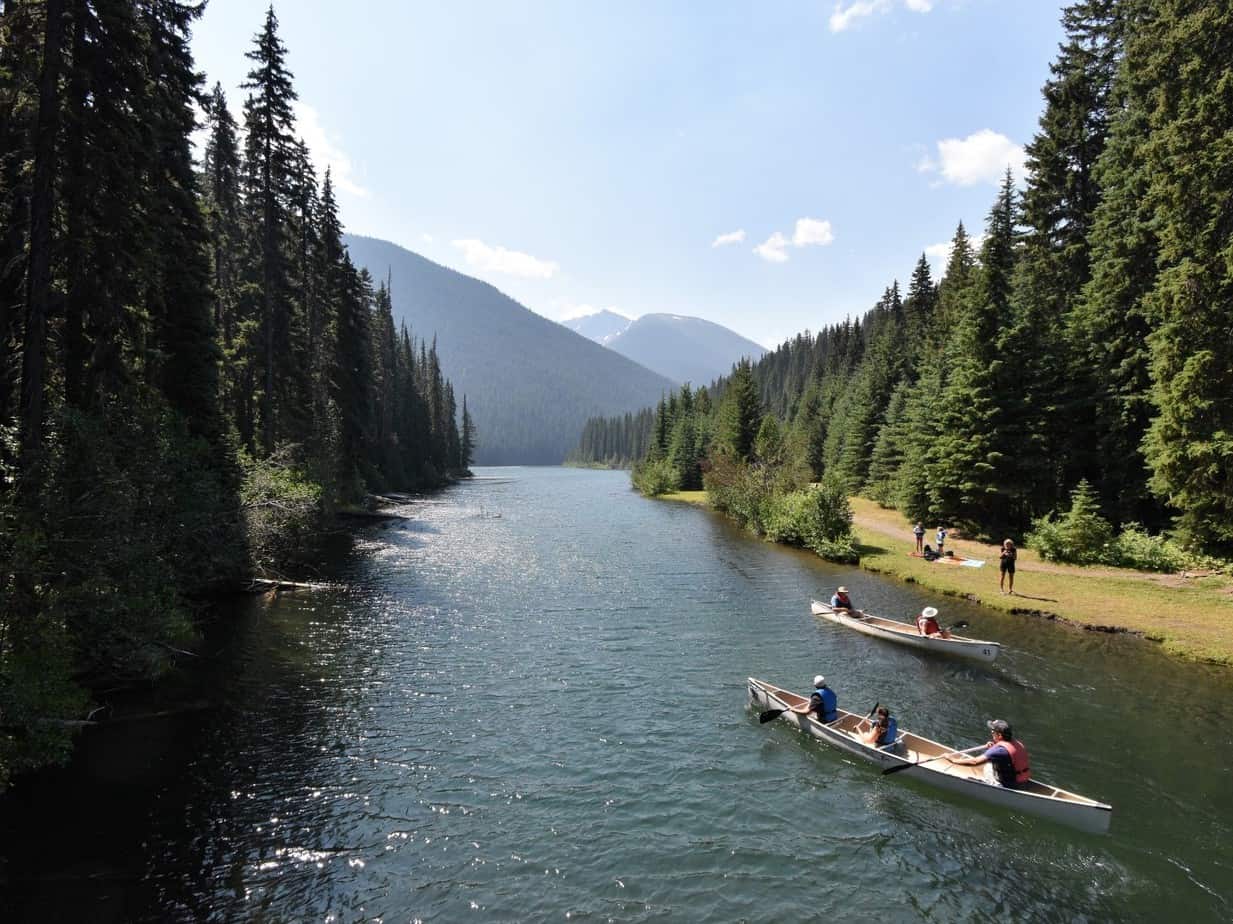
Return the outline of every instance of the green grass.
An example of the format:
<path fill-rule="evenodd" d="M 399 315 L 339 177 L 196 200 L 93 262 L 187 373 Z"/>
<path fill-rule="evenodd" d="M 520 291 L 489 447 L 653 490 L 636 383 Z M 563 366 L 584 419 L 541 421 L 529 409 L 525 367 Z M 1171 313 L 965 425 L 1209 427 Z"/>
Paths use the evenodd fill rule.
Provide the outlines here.
<path fill-rule="evenodd" d="M 708 505 L 707 491 L 703 490 L 692 490 L 690 491 L 680 491 L 659 495 L 657 499 L 681 502 L 704 506 Z"/>
<path fill-rule="evenodd" d="M 896 511 L 887 511 L 862 498 L 852 498 L 862 568 L 912 581 L 941 593 L 959 596 L 998 610 L 1056 617 L 1088 628 L 1131 632 L 1161 643 L 1167 652 L 1188 659 L 1233 665 L 1233 581 L 1226 575 L 1196 578 L 1112 568 L 1072 566 L 1042 561 L 1032 550 L 1020 548 L 1014 596 L 1000 595 L 997 547 L 960 539 L 946 544 L 960 555 L 987 560 L 984 567 L 977 569 L 925 562 L 908 554 L 914 547 L 909 524 Z M 902 542 L 891 534 L 902 534 Z"/>

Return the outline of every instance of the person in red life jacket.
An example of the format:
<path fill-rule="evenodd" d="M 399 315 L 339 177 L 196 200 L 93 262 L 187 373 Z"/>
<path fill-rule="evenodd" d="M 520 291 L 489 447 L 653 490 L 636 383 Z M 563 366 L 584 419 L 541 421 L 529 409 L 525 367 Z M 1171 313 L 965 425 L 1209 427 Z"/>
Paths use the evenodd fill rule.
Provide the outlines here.
<path fill-rule="evenodd" d="M 1005 720 L 995 719 L 987 722 L 992 738 L 983 754 L 971 756 L 948 755 L 947 760 L 953 764 L 973 766 L 986 765 L 985 777 L 987 782 L 1009 788 L 1020 788 L 1031 780 L 1028 750 L 1025 745 L 1014 737 L 1012 727 Z"/>
<path fill-rule="evenodd" d="M 889 749 L 895 744 L 898 736 L 896 720 L 890 715 L 887 707 L 879 706 L 876 711 L 876 716 L 870 724 L 869 729 L 860 732 L 860 727 L 870 720 L 862 720 L 858 728 L 861 740 L 868 745 Z"/>
<path fill-rule="evenodd" d="M 827 723 L 833 722 L 838 719 L 837 704 L 837 694 L 827 686 L 824 675 L 816 675 L 813 680 L 814 689 L 807 704 L 792 707 L 795 712 L 815 715 L 820 722 Z"/>
<path fill-rule="evenodd" d="M 950 638 L 950 632 L 940 627 L 937 621 L 938 611 L 935 607 L 925 607 L 915 621 L 919 635 L 928 636 L 936 635 L 942 638 Z"/>
<path fill-rule="evenodd" d="M 831 599 L 831 606 L 834 610 L 844 612 L 849 615 L 857 615 L 846 586 L 840 586 Z"/>

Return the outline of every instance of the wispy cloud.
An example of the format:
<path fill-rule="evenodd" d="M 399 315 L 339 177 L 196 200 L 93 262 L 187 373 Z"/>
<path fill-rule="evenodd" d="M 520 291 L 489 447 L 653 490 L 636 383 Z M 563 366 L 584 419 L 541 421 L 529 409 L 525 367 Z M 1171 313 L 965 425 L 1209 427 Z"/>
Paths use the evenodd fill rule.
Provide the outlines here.
<path fill-rule="evenodd" d="M 331 137 L 322 124 L 318 112 L 311 106 L 301 101 L 293 103 L 297 132 L 308 148 L 310 157 L 318 173 L 323 175 L 329 167 L 334 187 L 360 198 L 368 198 L 371 194 L 354 177 L 352 162 L 340 145 L 337 136 Z"/>
<path fill-rule="evenodd" d="M 786 251 L 789 242 L 781 232 L 776 231 L 763 243 L 754 247 L 752 251 L 768 262 L 779 263 L 787 262 L 789 257 Z"/>
<path fill-rule="evenodd" d="M 717 248 L 733 244 L 739 243 L 744 241 L 746 234 L 742 228 L 732 232 L 721 234 L 715 238 L 710 247 Z"/>
<path fill-rule="evenodd" d="M 1026 156 L 1024 148 L 1002 134 L 986 128 L 973 133 L 964 138 L 951 138 L 937 141 L 937 157 L 924 156 L 916 167 L 922 173 L 940 174 L 941 181 L 960 186 L 970 186 L 985 183 L 998 184 L 1008 165 L 1017 179 L 1024 177 Z"/>
<path fill-rule="evenodd" d="M 845 31 L 863 19 L 869 18 L 876 13 L 886 13 L 893 7 L 893 0 L 854 0 L 845 6 L 843 2 L 837 2 L 828 21 L 830 31 L 836 33 Z M 935 0 L 903 0 L 904 5 L 910 12 L 927 13 L 932 10 Z"/>
<path fill-rule="evenodd" d="M 499 245 L 490 245 L 479 239 L 463 239 L 453 241 L 453 246 L 461 250 L 468 265 L 479 270 L 528 278 L 549 279 L 558 272 L 559 266 L 556 262 L 540 259 L 528 254 L 511 250 Z"/>
<path fill-rule="evenodd" d="M 870 16 L 877 12 L 884 12 L 890 7 L 890 0 L 855 0 L 846 7 L 841 3 L 836 3 L 834 10 L 829 19 L 829 27 L 832 32 L 838 33 L 846 30 L 859 20 Z"/>
<path fill-rule="evenodd" d="M 782 263 L 789 261 L 788 247 L 801 248 L 811 246 L 826 246 L 834 241 L 834 233 L 830 221 L 804 217 L 796 220 L 792 237 L 788 238 L 784 233 L 777 231 L 761 244 L 753 248 L 753 252 L 769 262 Z"/>

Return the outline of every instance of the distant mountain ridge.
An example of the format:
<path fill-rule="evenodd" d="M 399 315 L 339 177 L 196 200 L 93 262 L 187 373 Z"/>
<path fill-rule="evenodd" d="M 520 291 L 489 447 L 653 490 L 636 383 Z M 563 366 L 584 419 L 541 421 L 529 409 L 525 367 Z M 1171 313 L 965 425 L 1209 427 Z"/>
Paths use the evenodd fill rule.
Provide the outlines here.
<path fill-rule="evenodd" d="M 617 336 L 629 327 L 632 321 L 628 318 L 603 308 L 598 312 L 562 321 L 562 325 L 596 342 L 606 346 Z"/>
<path fill-rule="evenodd" d="M 733 365 L 744 356 L 756 361 L 768 352 L 762 346 L 721 325 L 696 317 L 653 312 L 636 319 L 615 335 L 598 342 L 677 383 L 689 382 L 696 386 L 704 385 L 730 373 Z"/>
<path fill-rule="evenodd" d="M 654 405 L 674 382 L 535 313 L 486 283 L 445 267 L 387 241 L 356 235 L 344 236 L 354 264 L 367 268 L 375 279 L 392 278 L 392 299 L 396 323 L 406 321 L 414 337 L 430 340 L 438 336 L 438 350 L 443 371 L 453 383 L 460 406 L 464 394 L 478 431 L 477 464 L 559 464 L 574 446 L 588 417 L 612 416 Z"/>

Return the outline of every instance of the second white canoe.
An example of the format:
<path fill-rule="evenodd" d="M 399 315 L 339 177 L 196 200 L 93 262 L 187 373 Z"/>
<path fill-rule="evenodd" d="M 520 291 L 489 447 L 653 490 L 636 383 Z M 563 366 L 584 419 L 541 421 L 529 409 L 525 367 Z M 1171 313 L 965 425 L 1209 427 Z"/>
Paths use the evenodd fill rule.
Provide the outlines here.
<path fill-rule="evenodd" d="M 830 605 L 814 599 L 811 608 L 813 614 L 864 634 L 899 644 L 987 662 L 993 662 L 1000 652 L 1000 644 L 995 642 L 972 639 L 954 635 L 947 639 L 937 635 L 921 636 L 914 625 L 866 614 L 854 616 L 836 612 Z"/>

